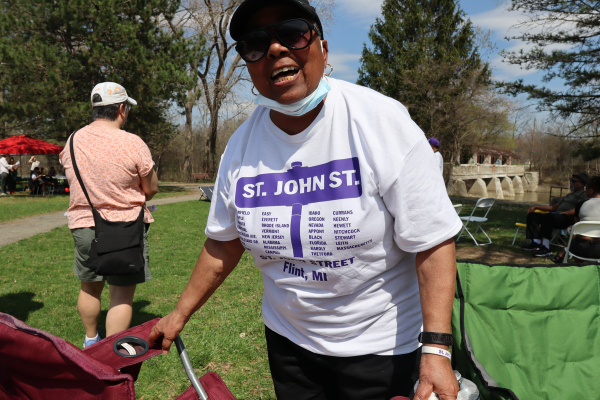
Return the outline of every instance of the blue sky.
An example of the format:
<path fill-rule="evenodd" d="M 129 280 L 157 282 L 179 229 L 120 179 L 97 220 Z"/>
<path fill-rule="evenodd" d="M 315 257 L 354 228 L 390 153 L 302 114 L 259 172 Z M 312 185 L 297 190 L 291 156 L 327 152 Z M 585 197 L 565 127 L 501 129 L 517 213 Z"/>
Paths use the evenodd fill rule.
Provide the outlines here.
<path fill-rule="evenodd" d="M 330 52 L 330 62 L 334 69 L 333 77 L 355 83 L 358 76 L 359 59 L 364 43 L 369 44 L 368 33 L 370 26 L 375 22 L 375 18 L 380 15 L 382 0 L 336 0 L 335 16 L 336 20 L 334 25 L 328 29 L 331 33 L 327 36 Z M 526 19 L 521 15 L 507 10 L 508 2 L 501 3 L 497 0 L 462 0 L 460 5 L 472 22 L 484 30 L 492 31 L 491 38 L 497 49 L 486 57 L 494 69 L 494 78 L 498 80 L 513 80 L 521 78 L 528 84 L 540 84 L 543 73 L 532 70 L 523 70 L 516 66 L 512 66 L 503 62 L 498 52 L 503 49 L 511 50 L 526 49 L 530 47 L 526 44 L 516 40 L 506 41 L 504 37 L 518 35 L 519 31 L 511 28 L 517 21 Z M 552 82 L 549 86 L 554 88 L 561 87 L 560 82 Z"/>

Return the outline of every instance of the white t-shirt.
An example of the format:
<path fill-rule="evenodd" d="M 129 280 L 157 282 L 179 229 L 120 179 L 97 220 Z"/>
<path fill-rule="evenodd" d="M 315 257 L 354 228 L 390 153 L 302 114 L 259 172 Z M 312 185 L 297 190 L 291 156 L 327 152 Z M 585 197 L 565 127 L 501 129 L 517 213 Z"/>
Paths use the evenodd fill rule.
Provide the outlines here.
<path fill-rule="evenodd" d="M 37 167 L 39 167 L 40 163 L 39 161 L 34 161 L 33 163 L 32 161 L 31 167 L 31 171 L 32 171 Z"/>
<path fill-rule="evenodd" d="M 600 221 L 600 198 L 591 198 L 584 202 L 580 209 L 579 214 L 580 221 Z"/>
<path fill-rule="evenodd" d="M 0 174 L 8 174 L 9 172 L 9 168 L 13 167 L 8 163 L 8 162 L 5 157 L 0 156 Z"/>
<path fill-rule="evenodd" d="M 422 324 L 418 284 L 415 267 L 415 253 L 429 249 L 454 236 L 462 225 L 448 197 L 434 156 L 424 135 L 400 103 L 369 89 L 346 82 L 328 79 L 332 88 L 319 115 L 306 130 L 296 135 L 288 135 L 273 124 L 266 108 L 258 107 L 247 121 L 233 134 L 222 158 L 205 233 L 212 239 L 224 241 L 240 238 L 244 246 L 254 257 L 256 266 L 262 270 L 264 287 L 262 312 L 265 326 L 313 353 L 338 356 L 406 354 L 418 348 L 417 337 Z"/>
<path fill-rule="evenodd" d="M 443 174 L 443 158 L 440 152 L 438 151 L 436 151 L 434 152 L 437 162 L 438 160 L 440 172 Z"/>

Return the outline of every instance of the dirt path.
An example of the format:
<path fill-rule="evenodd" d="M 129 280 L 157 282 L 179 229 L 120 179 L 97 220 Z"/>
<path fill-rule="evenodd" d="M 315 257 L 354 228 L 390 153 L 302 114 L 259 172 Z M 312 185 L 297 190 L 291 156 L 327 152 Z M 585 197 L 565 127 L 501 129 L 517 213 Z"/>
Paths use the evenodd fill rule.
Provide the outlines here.
<path fill-rule="evenodd" d="M 532 257 L 531 253 L 519 250 L 512 251 L 508 250 L 499 250 L 491 248 L 488 246 L 483 246 L 477 247 L 474 246 L 470 247 L 464 247 L 457 249 L 456 254 L 457 260 L 478 260 L 490 264 L 504 264 L 508 263 L 523 264 L 545 264 L 550 262 L 548 261 L 549 257 L 543 258 L 538 258 Z"/>
<path fill-rule="evenodd" d="M 63 211 L 46 214 L 10 221 L 0 224 L 0 247 L 42 233 L 47 232 L 53 229 L 67 224 L 67 219 Z M 192 187 L 185 187 L 194 191 L 194 194 L 176 197 L 171 197 L 149 201 L 147 205 L 161 205 L 189 201 L 198 201 L 200 197 L 200 193 L 198 186 Z"/>

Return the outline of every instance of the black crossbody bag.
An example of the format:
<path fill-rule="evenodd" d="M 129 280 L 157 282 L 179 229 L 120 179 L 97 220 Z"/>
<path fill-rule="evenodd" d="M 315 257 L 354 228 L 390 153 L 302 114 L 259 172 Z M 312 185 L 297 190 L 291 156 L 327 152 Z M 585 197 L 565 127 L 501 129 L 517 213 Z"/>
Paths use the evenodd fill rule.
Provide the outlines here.
<path fill-rule="evenodd" d="M 70 143 L 71 158 L 75 174 L 91 208 L 95 225 L 95 238 L 91 243 L 89 258 L 89 266 L 97 275 L 124 275 L 136 273 L 142 269 L 145 263 L 143 253 L 144 247 L 143 243 L 144 225 L 144 207 L 142 207 L 136 220 L 127 222 L 123 221 L 114 222 L 105 220 L 95 208 L 91 202 L 81 177 L 76 163 L 73 144 L 75 133 L 72 133 Z"/>

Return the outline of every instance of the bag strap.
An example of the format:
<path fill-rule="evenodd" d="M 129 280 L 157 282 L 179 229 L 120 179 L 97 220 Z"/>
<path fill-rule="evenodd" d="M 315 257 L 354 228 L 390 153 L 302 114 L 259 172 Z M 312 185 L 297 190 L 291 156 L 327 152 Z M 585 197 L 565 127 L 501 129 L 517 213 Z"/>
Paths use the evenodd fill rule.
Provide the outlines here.
<path fill-rule="evenodd" d="M 74 137 L 76 133 L 77 132 L 73 132 L 70 138 L 70 153 L 73 166 L 76 176 L 81 187 L 92 210 L 94 210 L 94 207 L 91 201 L 87 191 L 84 185 L 78 169 L 75 157 L 74 148 Z"/>

